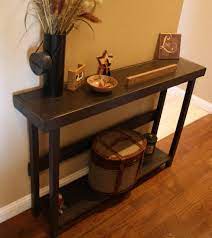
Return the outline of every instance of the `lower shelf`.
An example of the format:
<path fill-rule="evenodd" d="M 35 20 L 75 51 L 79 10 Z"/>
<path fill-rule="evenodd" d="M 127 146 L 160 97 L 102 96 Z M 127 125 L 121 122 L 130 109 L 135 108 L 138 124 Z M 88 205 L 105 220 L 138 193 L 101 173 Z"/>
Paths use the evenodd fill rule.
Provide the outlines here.
<path fill-rule="evenodd" d="M 59 216 L 59 220 L 60 228 L 68 225 L 69 226 L 92 213 L 101 209 L 109 202 L 116 202 L 123 198 L 124 194 L 115 197 L 113 196 L 105 195 L 97 193 L 91 190 L 87 182 L 87 176 L 85 176 L 76 181 L 75 181 L 68 185 L 60 189 L 60 191 L 63 195 L 65 202 L 66 208 L 64 213 Z M 135 187 L 141 184 L 145 180 L 157 169 L 161 167 L 165 163 L 169 160 L 169 156 L 160 150 L 156 149 L 153 155 L 146 157 L 142 172 L 142 175 Z M 48 196 L 46 196 L 41 199 L 41 204 L 45 205 L 46 209 L 48 206 Z"/>

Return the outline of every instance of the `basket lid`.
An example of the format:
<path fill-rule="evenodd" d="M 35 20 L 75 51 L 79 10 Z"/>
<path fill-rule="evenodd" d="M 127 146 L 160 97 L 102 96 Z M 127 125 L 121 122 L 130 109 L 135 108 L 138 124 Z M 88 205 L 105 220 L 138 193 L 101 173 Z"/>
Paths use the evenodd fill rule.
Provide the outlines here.
<path fill-rule="evenodd" d="M 123 161 L 131 159 L 133 159 L 138 155 L 142 154 L 146 147 L 147 143 L 146 139 L 139 133 L 135 131 L 131 130 L 127 130 L 115 129 L 110 131 L 106 131 L 100 134 L 95 138 L 92 149 L 98 155 L 102 158 L 113 161 Z"/>

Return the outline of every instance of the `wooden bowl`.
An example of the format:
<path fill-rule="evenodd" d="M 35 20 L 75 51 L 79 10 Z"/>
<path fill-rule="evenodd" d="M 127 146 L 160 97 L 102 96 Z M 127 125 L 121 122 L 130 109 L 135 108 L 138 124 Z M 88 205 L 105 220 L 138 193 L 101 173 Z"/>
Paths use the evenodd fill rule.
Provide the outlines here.
<path fill-rule="evenodd" d="M 114 78 L 109 76 L 103 75 L 92 75 L 94 76 L 90 76 L 87 80 L 87 82 L 94 91 L 103 93 L 110 92 L 118 85 L 118 81 Z"/>

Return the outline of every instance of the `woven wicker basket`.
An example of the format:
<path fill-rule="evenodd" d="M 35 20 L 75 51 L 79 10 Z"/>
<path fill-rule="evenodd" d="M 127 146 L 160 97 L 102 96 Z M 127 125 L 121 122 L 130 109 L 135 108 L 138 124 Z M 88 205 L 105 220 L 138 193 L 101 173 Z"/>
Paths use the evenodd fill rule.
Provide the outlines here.
<path fill-rule="evenodd" d="M 143 162 L 144 151 L 147 143 L 143 136 L 137 132 L 130 130 L 125 130 L 115 129 L 115 130 L 103 132 L 102 134 L 98 135 L 94 141 L 92 148 L 92 157 L 90 162 L 89 179 L 89 183 L 92 189 L 102 193 L 109 194 L 113 194 L 122 193 L 128 191 L 135 183 L 140 176 L 142 166 Z"/>

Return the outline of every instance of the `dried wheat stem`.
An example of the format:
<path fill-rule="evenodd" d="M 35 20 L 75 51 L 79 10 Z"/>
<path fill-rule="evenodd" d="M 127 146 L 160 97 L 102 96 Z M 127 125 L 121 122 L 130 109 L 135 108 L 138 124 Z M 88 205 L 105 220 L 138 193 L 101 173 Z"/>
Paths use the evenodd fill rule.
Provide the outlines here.
<path fill-rule="evenodd" d="M 93 5 L 83 4 L 84 0 L 29 0 L 25 17 L 25 25 L 27 25 L 27 17 L 32 14 L 40 24 L 42 28 L 45 33 L 54 34 L 68 34 L 72 29 L 76 28 L 76 21 L 82 21 L 86 23 L 92 29 L 90 23 L 96 23 L 100 22 L 100 19 L 93 15 L 95 9 L 97 4 L 97 0 L 90 0 L 91 4 L 93 1 Z"/>

